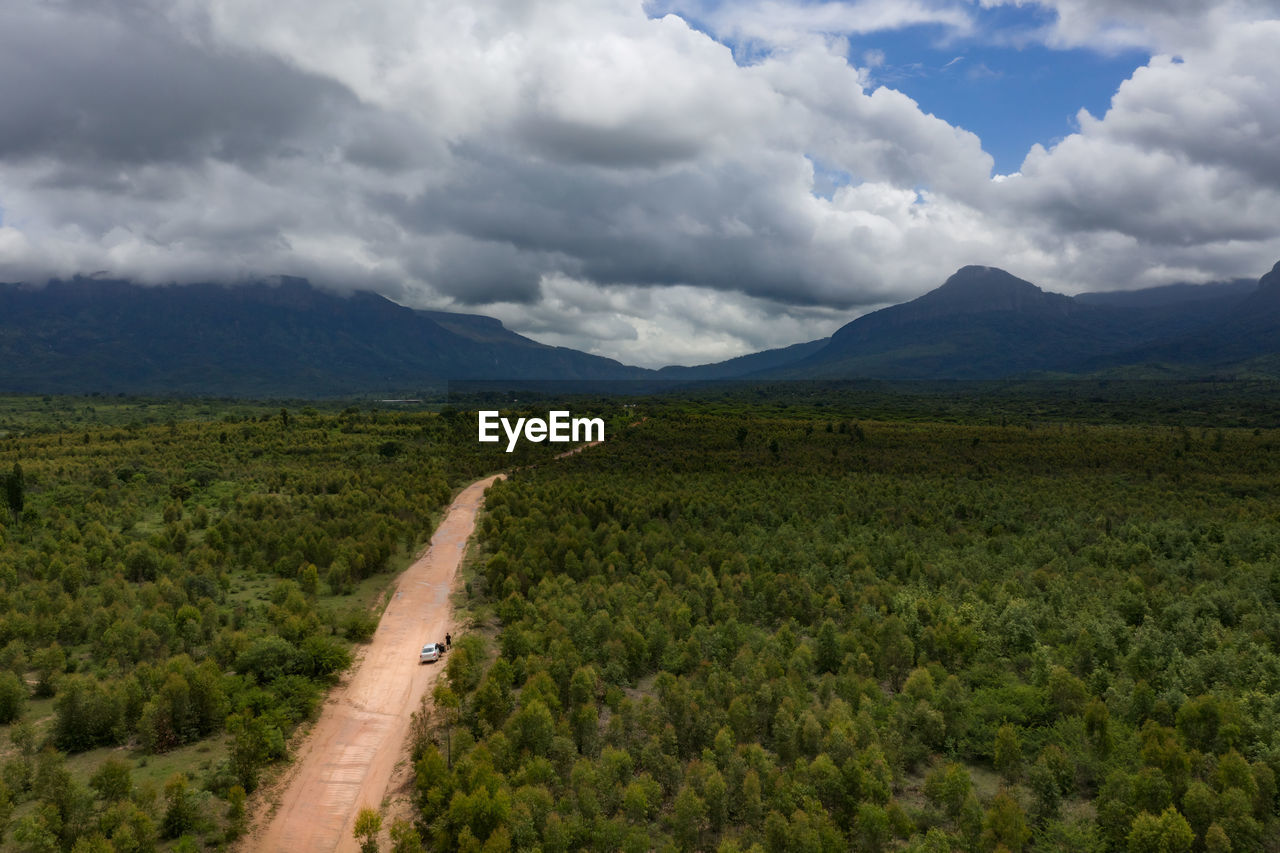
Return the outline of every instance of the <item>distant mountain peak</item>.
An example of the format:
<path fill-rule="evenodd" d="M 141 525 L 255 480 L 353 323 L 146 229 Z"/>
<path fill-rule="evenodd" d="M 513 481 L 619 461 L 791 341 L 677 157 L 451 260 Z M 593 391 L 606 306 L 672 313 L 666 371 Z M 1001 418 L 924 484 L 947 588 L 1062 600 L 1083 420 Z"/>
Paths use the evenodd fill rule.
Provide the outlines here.
<path fill-rule="evenodd" d="M 956 271 L 939 287 L 932 292 L 958 293 L 962 292 L 972 295 L 985 296 L 1027 293 L 1042 294 L 1043 290 L 1035 285 L 1017 277 L 1000 268 L 980 265 L 967 265 Z"/>
<path fill-rule="evenodd" d="M 961 268 L 947 279 L 941 286 L 909 303 L 912 317 L 916 319 L 949 315 L 994 312 L 1043 313 L 1062 315 L 1072 312 L 1073 306 L 1069 298 L 1059 294 L 1047 293 L 1035 285 L 996 267 L 969 265 Z"/>
<path fill-rule="evenodd" d="M 1270 271 L 1262 276 L 1258 281 L 1256 290 L 1236 307 L 1236 313 L 1250 327 L 1260 318 L 1266 317 L 1274 321 L 1280 312 L 1280 262 L 1277 262 Z"/>
<path fill-rule="evenodd" d="M 1005 277 L 1021 281 L 1001 268 L 984 265 L 969 264 L 960 268 L 948 278 L 944 285 L 956 279 L 1000 277 Z"/>
<path fill-rule="evenodd" d="M 1265 292 L 1280 295 L 1280 261 L 1278 261 L 1269 272 L 1265 274 L 1259 279 L 1258 286 L 1259 292 Z"/>

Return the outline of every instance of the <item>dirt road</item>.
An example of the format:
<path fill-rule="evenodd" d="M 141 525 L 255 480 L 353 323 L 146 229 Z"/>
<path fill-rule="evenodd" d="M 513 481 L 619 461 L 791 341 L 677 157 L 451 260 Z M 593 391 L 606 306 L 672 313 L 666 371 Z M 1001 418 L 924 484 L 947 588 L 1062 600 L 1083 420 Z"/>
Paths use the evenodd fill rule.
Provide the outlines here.
<path fill-rule="evenodd" d="M 448 597 L 486 490 L 501 474 L 473 483 L 457 496 L 433 537 L 428 551 L 400 576 L 395 593 L 349 682 L 332 693 L 292 767 L 277 809 L 268 817 L 266 825 L 247 840 L 243 850 L 276 853 L 359 850 L 351 831 L 360 808 L 381 806 L 403 752 L 411 715 L 444 668 L 444 663 L 419 665 L 418 652 L 426 642 L 441 642 L 454 628 Z"/>

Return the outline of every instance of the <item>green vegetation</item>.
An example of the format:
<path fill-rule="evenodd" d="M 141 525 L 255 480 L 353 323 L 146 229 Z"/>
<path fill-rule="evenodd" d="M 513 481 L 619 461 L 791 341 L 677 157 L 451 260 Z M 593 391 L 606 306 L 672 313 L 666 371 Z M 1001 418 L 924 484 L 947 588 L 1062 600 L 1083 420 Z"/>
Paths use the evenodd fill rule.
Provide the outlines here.
<path fill-rule="evenodd" d="M 983 415 L 980 423 L 928 423 L 927 408 L 966 409 L 969 403 L 920 397 L 906 422 L 849 419 L 817 400 L 765 401 L 768 417 L 727 398 L 697 415 L 673 402 L 647 405 L 648 419 L 587 453 L 518 473 L 491 490 L 479 532 L 486 555 L 472 581 L 478 630 L 463 639 L 436 694 L 436 735 L 415 741 L 420 837 L 432 850 L 567 850 L 1256 851 L 1280 849 L 1276 775 L 1280 770 L 1280 534 L 1275 499 L 1280 481 L 1280 434 L 1270 428 L 1047 424 L 1028 413 L 1039 404 L 1012 398 L 1019 418 Z M 1231 417 L 1247 421 L 1274 403 L 1243 398 Z M 1124 421 L 1138 420 L 1139 402 L 1112 400 Z M 1152 409 L 1156 422 L 1182 417 Z"/>
<path fill-rule="evenodd" d="M 394 850 L 1272 851 L 1280 848 L 1276 774 L 1280 771 L 1280 435 L 1267 389 L 1184 386 L 1161 398 L 1106 383 L 1047 396 L 1032 386 L 912 389 L 818 385 L 725 387 L 701 397 L 573 406 L 609 416 L 608 442 L 581 455 L 536 467 L 559 448 L 521 442 L 513 455 L 476 443 L 474 415 L 295 405 L 82 398 L 0 399 L 0 822 L 5 850 L 208 850 L 230 844 L 247 830 L 246 800 L 374 626 L 387 582 L 429 536 L 439 510 L 459 486 L 501 468 L 515 473 L 491 491 L 467 590 L 477 629 L 457 639 L 415 741 L 419 821 L 388 826 Z M 372 850 L 378 831 L 374 811 L 356 834 Z"/>
<path fill-rule="evenodd" d="M 230 841 L 246 829 L 245 800 L 269 765 L 286 757 L 288 737 L 317 710 L 323 692 L 350 662 L 354 644 L 371 635 L 386 583 L 428 539 L 440 511 L 458 488 L 486 473 L 549 455 L 550 449 L 527 444 L 511 456 L 474 442 L 474 418 L 335 408 L 328 412 L 236 404 L 220 414 L 212 403 L 110 401 L 101 412 L 86 410 L 85 400 L 32 400 L 25 411 L 16 398 L 5 398 L 0 454 L 0 798 L 0 832 L 11 850 L 116 850 L 191 849 Z"/>

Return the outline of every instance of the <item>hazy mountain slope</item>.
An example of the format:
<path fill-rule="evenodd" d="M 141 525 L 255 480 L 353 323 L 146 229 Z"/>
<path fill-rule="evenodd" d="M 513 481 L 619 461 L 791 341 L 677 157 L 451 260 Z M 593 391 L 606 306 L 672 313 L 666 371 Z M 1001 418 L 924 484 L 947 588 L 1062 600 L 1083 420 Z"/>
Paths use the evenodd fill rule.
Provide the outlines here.
<path fill-rule="evenodd" d="M 662 379 L 699 381 L 739 378 L 793 364 L 826 346 L 830 339 L 823 339 L 795 344 L 791 346 L 763 351 L 738 357 L 721 362 L 696 366 L 668 366 L 657 370 L 657 376 Z"/>
<path fill-rule="evenodd" d="M 458 315 L 450 329 L 426 312 L 416 312 L 370 292 L 341 297 L 292 278 L 269 284 L 139 287 L 126 282 L 77 279 L 39 287 L 0 285 L 0 390 L 35 392 L 104 392 L 314 396 L 418 390 L 459 378 L 614 379 L 642 375 L 646 372 L 573 350 L 545 346 L 506 331 L 496 320 Z"/>
<path fill-rule="evenodd" d="M 1129 350 L 1091 360 L 1086 366 L 1095 369 L 1107 369 L 1123 365 L 1152 364 L 1192 365 L 1199 369 L 1219 372 L 1255 375 L 1260 371 L 1269 373 L 1268 366 L 1277 363 L 1273 356 L 1280 352 L 1280 262 L 1272 270 L 1261 277 L 1251 292 L 1224 311 L 1213 312 L 1197 330 Z"/>
<path fill-rule="evenodd" d="M 1209 344 L 1195 336 L 1241 311 L 1243 286 L 1236 283 L 1197 290 L 1184 286 L 1073 298 L 1048 292 L 997 268 L 970 266 L 958 270 L 942 286 L 914 300 L 862 316 L 838 330 L 826 346 L 794 364 L 765 373 L 772 378 L 993 379 L 1037 373 L 1072 374 L 1160 359 L 1135 355 L 1179 341 L 1178 360 L 1184 363 L 1197 357 L 1196 347 Z M 1254 357 L 1278 347 L 1262 330 L 1276 326 L 1258 307 L 1244 310 L 1256 327 L 1249 337 L 1258 343 L 1252 347 L 1234 346 L 1236 358 Z"/>
<path fill-rule="evenodd" d="M 370 292 L 339 296 L 295 279 L 231 286 L 204 284 L 156 287 L 81 278 L 36 287 L 0 284 L 0 391 L 38 393 L 94 392 L 298 397 L 439 392 L 448 380 L 595 381 L 597 393 L 656 392 L 668 384 L 726 379 L 1000 379 L 1018 376 L 1087 375 L 1161 378 L 1211 375 L 1270 376 L 1280 362 L 1280 268 L 1279 264 L 1257 284 L 1181 285 L 1122 293 L 1067 296 L 1047 292 L 998 268 L 966 266 L 920 298 L 854 319 L 827 339 L 756 353 L 714 364 L 649 371 L 566 348 L 545 346 L 508 330 L 497 320 L 485 316 L 408 309 Z M 622 380 L 644 380 L 624 388 Z"/>
<path fill-rule="evenodd" d="M 1157 308 L 1194 303 L 1206 304 L 1237 303 L 1257 289 L 1257 279 L 1240 278 L 1227 281 L 1198 284 L 1178 283 L 1134 290 L 1093 292 L 1077 294 L 1073 299 L 1082 304 L 1099 305 L 1113 307 Z"/>
<path fill-rule="evenodd" d="M 860 317 L 835 332 L 826 347 L 774 375 L 796 378 L 866 377 L 900 379 L 952 379 L 997 378 L 1031 371 L 1061 369 L 1080 355 L 1098 351 L 1098 347 L 1113 348 L 1123 331 L 1104 310 L 1082 305 L 1062 295 L 1045 292 L 1030 283 L 995 268 L 971 266 L 960 269 L 940 287 L 916 299 Z"/>

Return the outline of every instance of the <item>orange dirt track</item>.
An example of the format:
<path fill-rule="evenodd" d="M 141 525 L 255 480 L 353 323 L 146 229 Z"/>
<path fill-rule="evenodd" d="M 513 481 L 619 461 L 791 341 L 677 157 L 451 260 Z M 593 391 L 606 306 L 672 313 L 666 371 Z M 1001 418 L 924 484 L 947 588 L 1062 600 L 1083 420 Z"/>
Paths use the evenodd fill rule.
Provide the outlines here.
<path fill-rule="evenodd" d="M 358 851 L 353 829 L 358 811 L 365 807 L 379 808 L 389 791 L 397 763 L 402 760 L 412 712 L 443 670 L 444 663 L 419 665 L 418 653 L 426 642 L 443 642 L 446 632 L 454 631 L 449 596 L 486 490 L 501 474 L 471 484 L 457 496 L 432 539 L 429 549 L 399 577 L 396 589 L 372 639 L 346 685 L 333 690 L 319 718 L 296 757 L 275 810 L 267 816 L 265 825 L 245 842 L 244 850 L 268 853 L 309 853 L 313 851 Z"/>

